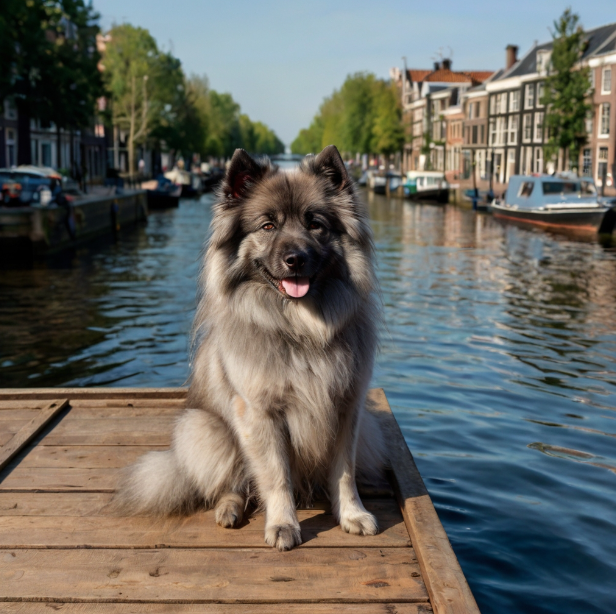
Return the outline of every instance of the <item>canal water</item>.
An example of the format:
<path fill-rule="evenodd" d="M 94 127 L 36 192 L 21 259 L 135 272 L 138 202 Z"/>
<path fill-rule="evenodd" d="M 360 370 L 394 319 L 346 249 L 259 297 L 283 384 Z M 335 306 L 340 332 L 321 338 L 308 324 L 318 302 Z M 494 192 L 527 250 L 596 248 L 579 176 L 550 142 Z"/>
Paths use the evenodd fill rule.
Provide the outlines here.
<path fill-rule="evenodd" d="M 453 206 L 421 205 L 367 195 L 375 236 L 385 315 L 381 349 L 373 384 L 384 387 L 465 573 L 483 613 L 613 613 L 616 606 L 616 253 L 589 243 L 578 243 L 497 223 L 492 217 Z M 0 274 L 0 387 L 81 386 L 178 386 L 187 378 L 188 333 L 195 306 L 195 282 L 210 217 L 211 196 L 198 201 L 182 200 L 179 209 L 152 213 L 146 226 L 121 233 L 118 242 L 103 241 L 22 271 L 5 262 Z"/>

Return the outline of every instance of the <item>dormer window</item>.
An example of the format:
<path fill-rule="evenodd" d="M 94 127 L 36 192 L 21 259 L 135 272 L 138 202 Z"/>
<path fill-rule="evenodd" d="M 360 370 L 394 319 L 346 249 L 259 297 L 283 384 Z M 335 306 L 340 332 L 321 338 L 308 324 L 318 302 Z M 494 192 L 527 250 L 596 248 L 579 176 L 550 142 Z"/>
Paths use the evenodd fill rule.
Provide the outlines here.
<path fill-rule="evenodd" d="M 541 50 L 536 52 L 536 61 L 537 73 L 540 75 L 545 75 L 547 74 L 551 56 L 551 52 L 546 50 Z"/>

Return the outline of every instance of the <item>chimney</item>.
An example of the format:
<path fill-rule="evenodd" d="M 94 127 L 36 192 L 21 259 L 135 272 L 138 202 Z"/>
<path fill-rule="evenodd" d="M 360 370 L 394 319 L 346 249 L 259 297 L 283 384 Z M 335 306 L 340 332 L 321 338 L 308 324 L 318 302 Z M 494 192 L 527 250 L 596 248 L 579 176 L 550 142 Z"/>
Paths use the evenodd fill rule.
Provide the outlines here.
<path fill-rule="evenodd" d="M 438 62 L 434 62 L 434 71 L 438 71 L 440 68 L 440 63 Z"/>
<path fill-rule="evenodd" d="M 446 70 L 451 70 L 451 66 L 452 62 L 451 59 L 447 58 L 442 60 L 442 68 Z"/>
<path fill-rule="evenodd" d="M 517 61 L 518 46 L 510 44 L 506 48 L 506 70 L 510 69 Z"/>

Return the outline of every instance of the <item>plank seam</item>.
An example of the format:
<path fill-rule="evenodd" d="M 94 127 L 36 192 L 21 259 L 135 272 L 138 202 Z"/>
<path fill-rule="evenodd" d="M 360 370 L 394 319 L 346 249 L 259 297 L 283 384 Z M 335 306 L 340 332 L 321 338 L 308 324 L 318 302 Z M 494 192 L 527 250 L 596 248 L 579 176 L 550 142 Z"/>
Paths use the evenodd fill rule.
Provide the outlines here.
<path fill-rule="evenodd" d="M 68 406 L 68 398 L 61 400 L 56 400 L 48 404 L 45 408 L 41 409 L 39 415 L 34 418 L 20 429 L 9 441 L 0 448 L 0 469 L 3 469 L 9 462 L 13 458 L 40 433 L 43 428 L 64 409 Z"/>

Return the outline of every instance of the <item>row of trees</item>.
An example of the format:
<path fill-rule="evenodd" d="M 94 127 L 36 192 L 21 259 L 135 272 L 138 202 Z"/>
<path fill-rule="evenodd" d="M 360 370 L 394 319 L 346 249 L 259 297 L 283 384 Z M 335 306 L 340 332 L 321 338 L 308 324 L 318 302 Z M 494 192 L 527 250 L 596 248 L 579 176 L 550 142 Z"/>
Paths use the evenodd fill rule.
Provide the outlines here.
<path fill-rule="evenodd" d="M 333 143 L 345 154 L 367 153 L 389 155 L 401 150 L 404 140 L 399 94 L 395 85 L 379 79 L 369 73 L 357 73 L 347 77 L 342 87 L 324 100 L 308 129 L 302 129 L 290 147 L 293 153 L 303 154 L 320 151 L 323 147 Z"/>
<path fill-rule="evenodd" d="M 229 93 L 219 93 L 210 89 L 206 76 L 185 76 L 179 60 L 167 52 L 161 51 L 148 31 L 128 24 L 112 27 L 106 37 L 102 60 L 103 76 L 109 94 L 111 123 L 127 133 L 127 145 L 132 174 L 134 170 L 135 157 L 134 152 L 136 146 L 149 141 L 159 145 L 163 143 L 169 150 L 188 158 L 195 153 L 203 156 L 230 157 L 235 149 L 241 147 L 256 154 L 274 154 L 284 151 L 284 145 L 272 130 L 262 123 L 253 121 L 241 111 L 240 106 Z"/>
<path fill-rule="evenodd" d="M 229 157 L 238 146 L 254 153 L 278 153 L 284 151 L 284 145 L 268 127 L 242 113 L 239 105 L 230 94 L 221 94 L 211 90 L 205 77 L 186 77 L 179 60 L 170 53 L 159 49 L 156 42 L 147 30 L 126 24 L 115 26 L 101 40 L 98 22 L 99 16 L 87 0 L 1 0 L 0 5 L 0 100 L 13 100 L 18 111 L 18 165 L 31 163 L 30 119 L 38 119 L 44 124 L 54 123 L 58 131 L 83 129 L 91 124 L 98 100 L 105 99 L 103 116 L 107 123 L 125 132 L 131 173 L 135 166 L 135 147 L 146 143 L 153 147 L 168 149 L 189 159 L 194 152 L 204 156 Z M 69 163 L 58 158 L 58 166 Z"/>
<path fill-rule="evenodd" d="M 57 129 L 75 130 L 89 123 L 97 99 L 102 94 L 102 81 L 97 65 L 99 58 L 96 46 L 97 24 L 98 14 L 82 0 L 2 0 L 0 11 L 0 55 L 2 62 L 0 73 L 0 101 L 12 98 L 18 111 L 18 164 L 30 164 L 30 118 L 38 119 L 45 123 L 55 122 Z"/>

